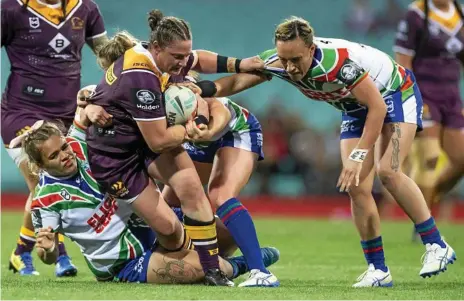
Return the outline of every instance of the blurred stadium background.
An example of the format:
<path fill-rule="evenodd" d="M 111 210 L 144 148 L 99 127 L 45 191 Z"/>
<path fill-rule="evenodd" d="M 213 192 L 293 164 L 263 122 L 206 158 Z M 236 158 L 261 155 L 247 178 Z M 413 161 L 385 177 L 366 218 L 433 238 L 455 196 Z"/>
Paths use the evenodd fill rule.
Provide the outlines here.
<path fill-rule="evenodd" d="M 392 55 L 392 48 L 397 24 L 410 0 L 335 0 L 237 1 L 197 0 L 157 1 L 145 0 L 127 1 L 95 0 L 100 7 L 109 35 L 124 29 L 141 39 L 148 38 L 147 12 L 157 7 L 167 15 L 174 15 L 186 19 L 192 27 L 194 48 L 211 50 L 225 55 L 247 57 L 273 47 L 272 37 L 274 26 L 289 15 L 298 15 L 309 20 L 314 27 L 318 36 L 345 38 L 374 46 Z M 283 213 L 349 216 L 349 203 L 346 196 L 336 193 L 335 184 L 340 171 L 339 139 L 338 134 L 340 119 L 339 113 L 329 106 L 307 100 L 302 94 L 282 81 L 274 80 L 235 96 L 233 99 L 248 108 L 259 117 L 264 130 L 265 161 L 261 163 L 243 194 L 251 200 L 247 203 L 251 210 L 258 209 L 267 213 L 278 212 Z M 1 173 L 2 203 L 4 207 L 22 208 L 26 186 L 17 168 L 2 147 L 1 152 Z M 82 73 L 82 86 L 99 81 L 102 75 L 89 48 L 85 46 Z M 1 82 L 3 91 L 9 72 L 8 60 L 2 48 L 1 57 Z M 463 183 L 449 198 L 464 199 L 464 187 Z M 464 218 L 464 212 L 456 209 L 453 214 Z M 251 201 L 266 201 L 267 206 L 263 208 L 260 203 Z M 455 208 L 463 208 L 463 202 L 457 202 Z"/>
<path fill-rule="evenodd" d="M 179 288 L 170 286 L 121 285 L 112 283 L 97 283 L 88 269 L 76 245 L 68 243 L 68 250 L 79 270 L 77 279 L 55 279 L 53 266 L 42 265 L 34 254 L 36 266 L 42 276 L 29 278 L 20 277 L 8 271 L 8 259 L 15 242 L 20 225 L 27 189 L 18 170 L 3 148 L 1 152 L 2 223 L 1 250 L 2 297 L 6 299 L 115 299 L 199 299 L 371 299 L 463 299 L 462 281 L 464 270 L 459 262 L 438 278 L 424 280 L 418 277 L 420 255 L 423 251 L 423 245 L 410 243 L 412 225 L 395 206 L 387 210 L 384 216 L 402 219 L 382 223 L 385 246 L 388 250 L 387 259 L 395 277 L 395 288 L 391 290 L 354 290 L 349 286 L 365 268 L 365 262 L 359 247 L 359 238 L 351 221 L 348 196 L 337 193 L 335 186 L 340 170 L 339 137 L 340 113 L 327 105 L 309 101 L 299 92 L 280 80 L 274 80 L 232 98 L 245 106 L 258 116 L 263 127 L 266 160 L 262 162 L 243 194 L 243 201 L 254 216 L 263 215 L 269 218 L 255 218 L 261 245 L 272 245 L 280 249 L 283 258 L 271 270 L 281 279 L 282 287 L 276 290 L 234 290 L 233 296 L 230 290 L 192 286 Z M 194 48 L 206 49 L 230 56 L 247 57 L 273 47 L 272 37 L 274 26 L 289 15 L 298 15 L 309 20 L 315 28 L 317 36 L 344 38 L 372 45 L 392 55 L 396 24 L 403 15 L 409 0 L 192 0 L 93 0 L 99 4 L 109 35 L 124 29 L 145 40 L 148 34 L 147 12 L 157 7 L 167 15 L 174 15 L 186 19 L 192 27 Z M 82 86 L 98 82 L 102 75 L 89 48 L 85 46 L 82 73 Z M 462 224 L 440 224 L 440 229 L 459 254 L 464 247 Z M 453 210 L 454 221 L 464 220 L 464 189 L 462 185 L 451 198 L 458 199 Z M 8 60 L 2 48 L 1 55 L 1 85 L 3 91 L 9 72 Z M 325 220 L 307 219 L 322 216 Z M 297 215 L 304 219 L 294 219 Z"/>

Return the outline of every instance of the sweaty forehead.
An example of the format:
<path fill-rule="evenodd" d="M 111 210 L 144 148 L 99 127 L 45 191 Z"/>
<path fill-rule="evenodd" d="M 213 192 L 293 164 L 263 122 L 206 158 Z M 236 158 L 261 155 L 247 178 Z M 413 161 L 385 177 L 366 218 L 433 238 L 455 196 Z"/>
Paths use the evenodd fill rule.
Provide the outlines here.
<path fill-rule="evenodd" d="M 189 41 L 175 41 L 168 46 L 167 45 L 166 49 L 169 53 L 174 54 L 189 55 L 192 51 L 192 43 L 189 39 Z"/>

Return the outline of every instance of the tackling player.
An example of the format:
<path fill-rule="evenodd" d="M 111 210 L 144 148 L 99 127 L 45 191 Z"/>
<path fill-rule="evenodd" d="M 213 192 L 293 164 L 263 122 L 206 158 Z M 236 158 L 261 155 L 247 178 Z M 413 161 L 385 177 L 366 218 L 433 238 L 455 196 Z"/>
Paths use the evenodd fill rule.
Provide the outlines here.
<path fill-rule="evenodd" d="M 369 268 L 358 280 L 354 287 L 392 286 L 392 278 L 389 270 L 385 263 L 379 215 L 371 193 L 374 174 L 377 173 L 383 184 L 413 221 L 426 249 L 422 268 L 419 274 L 423 277 L 434 275 L 445 270 L 448 264 L 453 262 L 456 257 L 454 251 L 442 238 L 428 209 L 423 196 L 415 183 L 402 172 L 401 166 L 410 148 L 416 132 L 421 127 L 422 99 L 412 72 L 395 63 L 387 54 L 369 46 L 338 39 L 315 38 L 313 29 L 305 19 L 293 17 L 278 25 L 275 31 L 276 48 L 260 54 L 266 74 L 285 80 L 311 99 L 325 102 L 342 111 L 341 146 L 343 169 L 337 184 L 341 191 L 348 191 L 352 202 L 352 212 L 357 229 L 362 239 L 361 243 Z M 216 80 L 217 96 L 225 96 L 237 93 L 267 80 L 266 75 L 239 74 Z M 378 155 L 374 159 L 374 150 Z"/>

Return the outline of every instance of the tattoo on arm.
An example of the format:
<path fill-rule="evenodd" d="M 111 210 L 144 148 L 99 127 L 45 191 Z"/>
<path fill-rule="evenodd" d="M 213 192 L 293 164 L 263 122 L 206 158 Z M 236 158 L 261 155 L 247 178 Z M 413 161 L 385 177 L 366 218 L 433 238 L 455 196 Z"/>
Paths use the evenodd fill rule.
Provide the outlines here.
<path fill-rule="evenodd" d="M 108 37 L 105 35 L 103 36 L 88 40 L 87 43 L 96 55 L 97 54 L 98 54 L 99 49 L 108 41 Z"/>
<path fill-rule="evenodd" d="M 154 273 L 158 276 L 160 281 L 164 283 L 170 283 L 174 284 L 179 283 L 190 283 L 197 282 L 203 278 L 203 270 L 195 268 L 194 266 L 181 259 L 180 260 L 176 259 L 170 258 L 164 255 L 163 257 L 164 267 L 157 269 L 152 269 Z"/>
<path fill-rule="evenodd" d="M 391 129 L 392 135 L 391 140 L 393 147 L 392 155 L 391 160 L 391 167 L 396 173 L 399 169 L 400 165 L 400 161 L 399 157 L 400 149 L 399 139 L 401 138 L 401 129 L 399 124 L 398 123 L 395 123 L 391 124 Z"/>

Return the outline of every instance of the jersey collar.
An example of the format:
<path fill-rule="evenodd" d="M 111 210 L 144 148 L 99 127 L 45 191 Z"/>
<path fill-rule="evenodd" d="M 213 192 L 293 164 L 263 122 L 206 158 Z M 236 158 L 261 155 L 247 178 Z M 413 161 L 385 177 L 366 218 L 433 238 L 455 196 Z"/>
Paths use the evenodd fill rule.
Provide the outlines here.
<path fill-rule="evenodd" d="M 310 68 L 311 69 L 312 69 L 317 66 L 320 62 L 322 58 L 322 50 L 320 48 L 316 46 L 312 62 Z"/>

